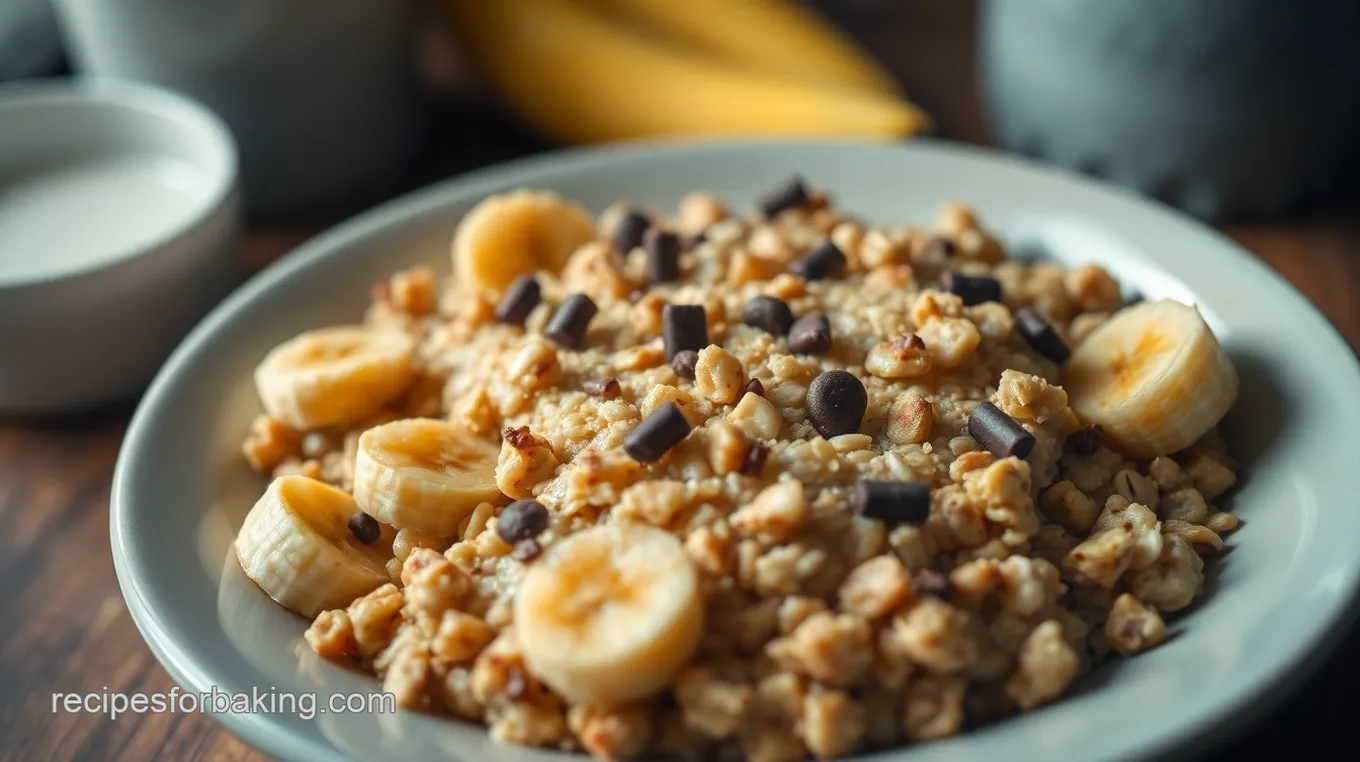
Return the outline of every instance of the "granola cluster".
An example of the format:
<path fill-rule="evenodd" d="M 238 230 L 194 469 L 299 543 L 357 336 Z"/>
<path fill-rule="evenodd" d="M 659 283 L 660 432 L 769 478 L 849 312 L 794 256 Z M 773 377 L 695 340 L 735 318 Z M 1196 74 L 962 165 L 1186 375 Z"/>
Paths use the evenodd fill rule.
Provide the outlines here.
<path fill-rule="evenodd" d="M 314 621 L 305 637 L 318 654 L 371 669 L 403 706 L 486 724 L 498 740 L 586 752 L 606 760 L 653 754 L 687 760 L 829 758 L 945 736 L 1059 699 L 1077 678 L 1113 652 L 1127 657 L 1156 646 L 1167 637 L 1166 616 L 1190 605 L 1203 590 L 1203 566 L 1239 522 L 1216 504 L 1235 484 L 1235 466 L 1215 434 L 1180 453 L 1144 461 L 1127 459 L 1082 425 L 1068 406 L 1061 366 L 1018 335 L 1015 314 L 1024 307 L 1043 317 L 1067 345 L 1076 345 L 1122 303 L 1118 285 L 1103 268 L 1010 260 L 968 207 L 947 205 L 933 227 L 865 225 L 818 194 L 773 215 L 737 215 L 709 194 L 695 193 L 663 224 L 685 239 L 676 282 L 649 284 L 642 250 L 620 251 L 609 242 L 625 206 L 601 214 L 599 240 L 578 249 L 559 274 L 538 273 L 543 298 L 516 327 L 495 320 L 496 299 L 449 283 L 441 289 L 428 268 L 409 269 L 377 287 L 365 322 L 406 331 L 418 341 L 418 372 L 401 400 L 377 416 L 342 430 L 298 431 L 263 417 L 243 447 L 252 466 L 267 474 L 303 473 L 350 490 L 356 439 L 367 427 L 412 415 L 445 418 L 502 443 L 494 478 L 507 500 L 531 499 L 547 508 L 546 529 L 527 541 L 506 542 L 504 505 L 479 505 L 454 537 L 397 531 L 387 585 Z M 571 705 L 534 677 L 517 642 L 511 607 L 518 579 L 555 540 L 598 523 L 639 521 L 675 533 L 701 576 L 707 624 L 698 652 L 661 696 L 630 706 Z M 867 401 L 853 432 L 824 437 L 810 415 L 812 382 L 829 370 L 847 370 L 861 381 Z M 919 520 L 882 519 L 856 510 L 855 486 L 861 480 L 923 483 L 931 488 Z M 756 297 L 774 297 L 796 316 L 825 315 L 830 345 L 800 344 L 743 322 L 743 311 Z M 691 430 L 654 463 L 628 456 L 624 442 L 643 420 L 673 402 Z M 703 305 L 708 342 L 688 364 L 668 361 L 661 333 L 666 305 Z M 1034 441 L 1026 453 L 997 454 L 969 435 L 968 418 L 979 403 L 992 403 Z M 571 294 L 586 294 L 598 308 L 576 349 L 544 338 L 553 308 Z M 805 277 L 794 264 L 829 240 L 845 259 L 836 277 Z M 943 286 L 947 275 L 994 279 L 1001 299 L 976 301 Z"/>

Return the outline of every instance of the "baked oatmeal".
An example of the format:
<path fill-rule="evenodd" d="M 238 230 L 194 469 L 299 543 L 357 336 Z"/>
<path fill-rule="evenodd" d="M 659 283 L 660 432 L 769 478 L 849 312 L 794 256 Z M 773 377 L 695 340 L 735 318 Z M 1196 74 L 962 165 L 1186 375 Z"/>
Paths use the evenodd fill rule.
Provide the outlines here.
<path fill-rule="evenodd" d="M 1013 261 L 967 206 L 946 205 L 934 227 L 866 225 L 796 179 L 774 189 L 742 214 L 705 192 L 687 195 L 672 216 L 621 204 L 595 218 L 553 193 L 523 190 L 487 199 L 464 217 L 453 238 L 454 276 L 441 285 L 430 268 L 411 268 L 378 285 L 363 324 L 310 331 L 273 350 L 255 373 L 264 408 L 243 448 L 250 465 L 275 479 L 243 525 L 236 548 L 244 570 L 279 603 L 313 620 L 305 639 L 318 654 L 372 671 L 401 706 L 485 724 L 498 741 L 586 752 L 604 760 L 650 755 L 683 759 L 820 760 L 946 736 L 1057 700 L 1102 658 L 1137 655 L 1167 638 L 1167 616 L 1188 607 L 1203 590 L 1203 566 L 1239 522 L 1217 504 L 1236 482 L 1236 467 L 1214 429 L 1237 395 L 1235 370 L 1195 308 L 1167 301 L 1124 305 L 1118 283 L 1101 267 Z"/>

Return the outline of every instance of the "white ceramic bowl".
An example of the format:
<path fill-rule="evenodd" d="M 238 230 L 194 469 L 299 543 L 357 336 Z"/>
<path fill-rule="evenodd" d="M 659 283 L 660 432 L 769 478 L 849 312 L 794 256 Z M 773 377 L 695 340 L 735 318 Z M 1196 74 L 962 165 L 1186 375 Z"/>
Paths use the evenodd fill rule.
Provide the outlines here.
<path fill-rule="evenodd" d="M 1245 480 L 1231 507 L 1246 523 L 1228 539 L 1232 550 L 1210 565 L 1205 600 L 1172 623 L 1176 636 L 1154 651 L 1096 670 L 1062 702 L 969 734 L 880 754 L 874 759 L 919 762 L 1142 759 L 1219 735 L 1285 695 L 1335 643 L 1352 617 L 1360 565 L 1353 538 L 1360 536 L 1360 473 L 1346 444 L 1360 428 L 1360 370 L 1350 349 L 1313 307 L 1265 266 L 1223 237 L 1171 211 L 1096 183 L 983 151 L 923 143 L 900 146 L 789 143 L 769 145 L 682 145 L 565 153 L 519 162 L 444 183 L 380 207 L 320 236 L 258 276 L 219 307 L 177 350 L 143 401 L 122 449 L 112 494 L 112 552 L 129 609 L 158 658 L 188 691 L 248 692 L 255 688 L 316 694 L 321 707 L 332 693 L 377 692 L 374 679 L 319 660 L 301 641 L 306 622 L 277 606 L 243 576 L 229 548 L 236 529 L 265 484 L 240 461 L 239 444 L 259 408 L 251 385 L 251 369 L 272 346 L 297 332 L 360 315 L 373 279 L 418 262 L 446 268 L 450 235 L 459 217 L 483 196 L 518 186 L 548 187 L 598 210 L 619 198 L 668 209 L 689 189 L 709 189 L 742 205 L 795 171 L 832 190 L 839 204 L 873 220 L 930 220 L 942 200 L 969 200 L 1015 249 L 1042 249 L 1060 261 L 1098 261 L 1148 298 L 1170 297 L 1197 302 L 1239 367 L 1243 393 L 1226 425 L 1231 451 L 1245 464 Z M 319 714 L 310 719 L 288 711 L 272 714 L 221 714 L 219 719 L 250 743 L 281 759 L 301 761 L 440 759 L 485 762 L 563 759 L 557 754 L 494 744 L 480 727 L 420 714 Z"/>
<path fill-rule="evenodd" d="M 31 413 L 72 411 L 124 398 L 141 391 L 184 333 L 237 283 L 240 219 L 236 152 L 228 131 L 210 111 L 180 96 L 151 87 L 110 81 L 57 81 L 0 86 L 0 411 Z"/>

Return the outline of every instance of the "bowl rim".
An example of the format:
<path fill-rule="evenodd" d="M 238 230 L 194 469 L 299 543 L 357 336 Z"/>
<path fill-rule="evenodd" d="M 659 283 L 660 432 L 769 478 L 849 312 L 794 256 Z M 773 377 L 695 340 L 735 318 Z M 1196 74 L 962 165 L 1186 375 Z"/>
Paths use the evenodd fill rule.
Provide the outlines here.
<path fill-rule="evenodd" d="M 130 247 L 77 268 L 57 268 L 19 277 L 0 276 L 0 295 L 82 280 L 94 279 L 172 246 L 212 222 L 223 209 L 232 205 L 232 197 L 237 194 L 240 169 L 240 157 L 236 142 L 224 121 L 206 106 L 183 93 L 137 81 L 108 77 L 81 76 L 77 77 L 51 77 L 0 83 L 0 119 L 10 113 L 76 105 L 100 109 L 112 113 L 134 111 L 162 118 L 203 143 L 211 157 L 210 166 L 196 166 L 203 173 L 208 190 L 194 208 L 162 235 L 142 246 Z"/>
<path fill-rule="evenodd" d="M 860 141 L 789 139 L 685 141 L 652 140 L 607 146 L 559 150 L 500 163 L 445 180 L 390 200 L 328 229 L 262 270 L 209 314 L 179 346 L 148 389 L 129 426 L 115 471 L 110 506 L 110 534 L 116 573 L 132 617 L 158 659 L 179 682 L 204 690 L 215 683 L 209 671 L 195 661 L 192 645 L 172 641 L 145 597 L 142 561 L 126 554 L 136 524 L 129 519 L 135 499 L 130 478 L 140 446 L 155 430 L 160 400 L 176 386 L 181 375 L 204 350 L 203 345 L 269 289 L 271 283 L 317 266 L 331 252 L 366 237 L 404 217 L 444 206 L 450 196 L 488 193 L 508 182 L 525 182 L 525 175 L 565 173 L 602 161 L 626 161 L 650 156 L 773 147 L 850 148 L 861 150 L 872 144 Z M 1220 741 L 1253 718 L 1280 704 L 1336 648 L 1360 613 L 1360 560 L 1345 560 L 1345 574 L 1338 599 L 1346 601 L 1328 610 L 1308 637 L 1289 644 L 1257 681 L 1135 747 L 1140 754 L 1183 754 Z M 890 149 L 939 153 L 970 161 L 1007 165 L 1022 172 L 1077 186 L 1107 203 L 1115 203 L 1178 232 L 1215 239 L 1220 245 L 1243 253 L 1243 249 L 1225 235 L 1163 205 L 1064 169 L 1041 165 L 992 149 L 932 139 L 920 139 Z M 1345 361 L 1331 369 L 1360 391 L 1360 361 L 1339 331 L 1291 284 L 1256 257 L 1249 254 L 1233 264 L 1253 279 L 1266 281 L 1296 311 L 1317 325 L 1319 338 L 1344 351 Z M 224 714 L 219 721 L 265 751 L 290 759 L 348 759 L 333 745 L 280 730 L 274 721 L 249 715 Z"/>

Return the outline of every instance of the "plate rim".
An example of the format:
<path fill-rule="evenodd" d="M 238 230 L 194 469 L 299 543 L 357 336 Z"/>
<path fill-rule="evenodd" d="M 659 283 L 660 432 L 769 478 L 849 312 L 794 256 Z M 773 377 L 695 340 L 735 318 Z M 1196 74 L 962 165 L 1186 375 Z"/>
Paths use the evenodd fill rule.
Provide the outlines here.
<path fill-rule="evenodd" d="M 849 140 L 790 139 L 652 140 L 553 150 L 490 165 L 418 188 L 347 218 L 308 239 L 240 285 L 197 324 L 167 360 L 139 402 L 124 437 L 115 468 L 110 499 L 110 539 L 116 575 L 133 621 L 155 656 L 178 683 L 206 691 L 216 682 L 192 656 L 193 647 L 171 641 L 145 597 L 141 577 L 148 572 L 127 556 L 123 533 L 129 531 L 129 506 L 134 500 L 129 477 L 137 458 L 133 453 L 154 427 L 160 400 L 180 383 L 179 376 L 209 341 L 279 279 L 319 263 L 333 252 L 394 222 L 394 217 L 409 216 L 442 205 L 446 196 L 482 194 L 507 183 L 533 182 L 521 176 L 566 173 L 600 163 L 653 158 L 667 154 L 749 149 L 807 147 L 822 150 L 879 148 L 884 150 L 942 154 L 958 159 L 1008 165 L 1013 170 L 1080 186 L 1083 191 L 1132 207 L 1181 233 L 1208 236 L 1244 255 L 1239 266 L 1289 297 L 1288 311 L 1304 313 L 1348 359 L 1331 370 L 1350 375 L 1351 385 L 1360 391 L 1360 359 L 1334 324 L 1290 282 L 1227 235 L 1162 204 L 1063 168 L 1044 165 L 991 148 L 927 138 L 899 145 Z M 1217 701 L 1188 721 L 1125 752 L 1178 756 L 1224 742 L 1249 721 L 1277 707 L 1318 669 L 1350 632 L 1360 612 L 1360 564 L 1349 567 L 1340 604 L 1329 610 L 1309 636 L 1293 643 L 1259 680 Z M 338 746 L 295 735 L 268 715 L 223 713 L 210 716 L 253 746 L 287 759 L 350 759 Z M 908 746 L 873 754 L 874 759 L 888 759 Z"/>

